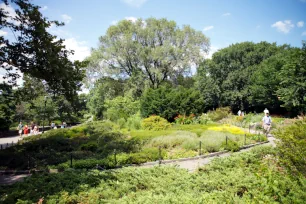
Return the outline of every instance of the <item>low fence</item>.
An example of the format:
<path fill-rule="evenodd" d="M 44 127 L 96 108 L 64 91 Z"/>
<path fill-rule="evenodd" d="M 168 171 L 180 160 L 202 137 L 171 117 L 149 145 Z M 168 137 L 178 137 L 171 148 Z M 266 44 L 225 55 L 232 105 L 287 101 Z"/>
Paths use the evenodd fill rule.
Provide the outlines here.
<path fill-rule="evenodd" d="M 202 158 L 209 157 L 227 152 L 231 149 L 227 148 L 230 142 L 235 140 L 231 140 L 228 136 L 225 136 L 224 140 L 225 144 L 225 151 L 218 152 L 214 152 L 207 155 L 208 154 L 203 154 L 203 142 L 199 140 L 198 148 L 197 153 L 198 151 L 198 155 L 194 157 L 190 158 L 179 159 L 173 160 L 164 160 L 162 156 L 162 151 L 163 149 L 160 145 L 158 148 L 158 160 L 154 162 L 149 162 L 148 161 L 148 165 L 153 164 L 157 164 L 168 163 L 177 161 L 190 160 Z M 22 159 L 23 160 L 23 164 L 27 164 L 27 169 L 32 169 L 37 167 L 40 166 L 40 160 L 38 160 L 29 154 L 25 154 L 27 155 L 22 155 L 22 158 L 12 158 L 11 161 L 2 161 L 0 162 L 0 166 L 10 166 L 10 162 L 14 162 L 14 160 L 18 159 Z M 251 144 L 247 145 L 247 134 L 244 134 L 244 145 L 239 147 L 238 148 L 237 150 L 249 148 L 249 147 L 263 143 L 260 139 L 261 137 L 260 132 L 257 136 L 259 141 L 256 143 Z M 111 152 L 109 159 L 110 158 L 111 158 L 110 162 L 114 164 L 115 168 L 119 168 L 117 158 L 117 152 L 115 148 L 112 154 Z M 21 145 L 20 142 L 15 143 L 11 142 L 13 143 L 9 143 L 2 145 L 0 145 L 0 150 L 17 145 Z M 71 152 L 69 156 L 69 164 L 70 168 L 74 168 L 74 160 L 75 158 L 73 153 Z M 97 164 L 96 168 L 101 170 L 106 169 L 106 168 L 102 166 L 102 167 Z M 127 164 L 123 166 L 131 166 L 134 164 Z"/>

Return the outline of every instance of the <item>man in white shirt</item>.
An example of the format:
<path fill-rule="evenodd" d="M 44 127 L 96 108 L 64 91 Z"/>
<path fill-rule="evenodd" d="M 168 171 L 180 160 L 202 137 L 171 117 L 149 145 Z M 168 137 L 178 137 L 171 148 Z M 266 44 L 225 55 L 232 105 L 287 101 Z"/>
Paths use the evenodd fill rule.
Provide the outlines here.
<path fill-rule="evenodd" d="M 265 115 L 262 120 L 262 124 L 265 134 L 268 135 L 270 131 L 272 124 L 272 120 L 269 114 L 269 112 L 265 112 Z"/>

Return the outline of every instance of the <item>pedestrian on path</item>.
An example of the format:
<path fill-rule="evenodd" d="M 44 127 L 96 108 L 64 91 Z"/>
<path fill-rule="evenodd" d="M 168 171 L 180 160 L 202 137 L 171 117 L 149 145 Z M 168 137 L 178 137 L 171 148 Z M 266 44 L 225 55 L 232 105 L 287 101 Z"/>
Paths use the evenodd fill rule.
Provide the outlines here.
<path fill-rule="evenodd" d="M 22 137 L 22 135 L 23 127 L 22 122 L 20 122 L 17 128 L 18 132 L 20 137 Z"/>
<path fill-rule="evenodd" d="M 25 125 L 24 128 L 24 135 L 27 136 L 28 135 L 28 131 L 29 131 L 28 125 Z"/>
<path fill-rule="evenodd" d="M 34 129 L 35 125 L 33 121 L 31 122 L 30 131 L 30 135 L 34 134 Z"/>
<path fill-rule="evenodd" d="M 262 124 L 264 131 L 264 132 L 266 135 L 267 137 L 271 129 L 272 124 L 272 120 L 271 115 L 270 117 L 268 110 L 267 112 L 266 110 L 265 115 L 262 120 Z"/>

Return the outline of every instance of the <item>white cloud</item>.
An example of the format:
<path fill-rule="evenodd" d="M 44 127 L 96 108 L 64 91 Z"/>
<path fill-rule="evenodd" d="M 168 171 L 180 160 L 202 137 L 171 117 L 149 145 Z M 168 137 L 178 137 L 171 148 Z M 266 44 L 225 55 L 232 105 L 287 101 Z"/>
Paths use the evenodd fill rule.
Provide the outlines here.
<path fill-rule="evenodd" d="M 302 36 L 306 36 L 306 32 L 305 30 L 302 34 Z"/>
<path fill-rule="evenodd" d="M 125 17 L 126 20 L 129 20 L 133 22 L 133 23 L 137 21 L 137 18 L 135 17 Z"/>
<path fill-rule="evenodd" d="M 289 32 L 293 27 L 294 29 L 294 24 L 292 24 L 290 20 L 287 20 L 283 21 L 279 21 L 271 25 L 271 27 L 276 27 L 279 32 L 288 33 L 289 33 Z"/>
<path fill-rule="evenodd" d="M 46 6 L 44 6 L 39 9 L 42 11 L 44 11 L 48 9 L 48 7 Z"/>
<path fill-rule="evenodd" d="M 0 30 L 0 36 L 6 36 L 8 33 L 6 31 Z"/>
<path fill-rule="evenodd" d="M 304 22 L 302 21 L 300 21 L 297 23 L 297 27 L 303 27 L 304 26 Z"/>
<path fill-rule="evenodd" d="M 120 0 L 123 2 L 129 5 L 130 6 L 134 7 L 138 7 L 138 8 L 142 6 L 147 0 Z"/>
<path fill-rule="evenodd" d="M 203 31 L 207 31 L 213 29 L 215 27 L 213 26 L 208 26 L 204 28 Z"/>
<path fill-rule="evenodd" d="M 222 14 L 222 16 L 230 16 L 232 14 L 230 13 L 226 13 Z"/>
<path fill-rule="evenodd" d="M 72 17 L 66 14 L 61 15 L 62 18 L 65 23 L 68 24 L 72 19 Z"/>
<path fill-rule="evenodd" d="M 65 45 L 67 49 L 72 50 L 74 50 L 74 55 L 70 55 L 69 58 L 69 59 L 73 61 L 78 60 L 82 61 L 83 60 L 88 56 L 90 55 L 90 48 L 87 46 L 85 41 L 78 41 L 74 38 L 69 38 L 65 40 L 63 44 Z"/>

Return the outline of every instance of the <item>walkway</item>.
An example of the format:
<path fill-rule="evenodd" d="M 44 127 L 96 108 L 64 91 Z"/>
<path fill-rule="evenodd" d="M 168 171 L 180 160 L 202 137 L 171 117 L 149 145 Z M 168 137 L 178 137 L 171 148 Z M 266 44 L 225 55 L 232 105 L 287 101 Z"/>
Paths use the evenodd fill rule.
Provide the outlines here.
<path fill-rule="evenodd" d="M 166 163 L 161 162 L 163 163 L 161 165 L 177 166 L 181 168 L 187 169 L 189 172 L 193 172 L 197 170 L 200 167 L 209 163 L 215 158 L 221 158 L 230 156 L 233 153 L 231 152 L 223 152 L 225 153 L 218 154 L 215 156 L 203 158 L 186 160 L 184 161 L 180 160 L 172 162 Z M 260 144 L 260 146 L 266 146 L 271 145 L 269 146 L 275 147 L 276 145 L 274 141 L 275 141 L 275 138 L 270 134 L 268 137 L 268 143 Z M 145 165 L 145 164 L 139 167 L 145 168 L 148 168 L 159 165 L 158 162 L 152 162 L 152 164 L 148 163 L 148 165 Z M 255 146 L 248 148 L 240 150 L 239 152 L 244 152 L 249 151 Z"/>
<path fill-rule="evenodd" d="M 198 168 L 211 162 L 213 159 L 218 158 L 222 158 L 226 157 L 231 156 L 232 152 L 226 152 L 222 153 L 214 153 L 213 152 L 214 156 L 203 158 L 193 159 L 195 158 L 184 159 L 169 161 L 166 164 L 163 160 L 161 165 L 173 166 L 177 166 L 181 168 L 187 169 L 190 172 L 195 172 Z M 14 183 L 18 181 L 22 181 L 25 177 L 32 175 L 30 174 L 22 174 L 18 175 L 0 175 L 0 185 L 9 185 Z M 272 134 L 268 135 L 268 142 L 263 144 L 255 145 L 258 146 L 267 146 L 269 145 L 275 147 L 275 139 Z M 149 168 L 154 166 L 158 166 L 160 164 L 157 162 L 149 162 L 136 167 L 145 168 Z M 248 148 L 240 150 L 239 152 L 243 152 L 250 151 L 254 146 Z"/>

